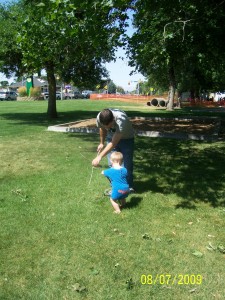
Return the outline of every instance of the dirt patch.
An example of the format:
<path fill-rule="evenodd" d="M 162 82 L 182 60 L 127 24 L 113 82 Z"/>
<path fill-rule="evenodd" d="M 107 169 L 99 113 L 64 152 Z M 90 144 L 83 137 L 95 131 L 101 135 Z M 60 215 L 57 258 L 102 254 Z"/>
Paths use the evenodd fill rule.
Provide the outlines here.
<path fill-rule="evenodd" d="M 177 119 L 155 118 L 132 118 L 131 121 L 136 132 L 137 131 L 152 131 L 164 133 L 179 133 L 202 134 L 214 134 L 215 130 L 218 125 L 218 119 L 195 119 L 197 120 L 189 119 Z M 96 118 L 77 122 L 69 124 L 69 128 L 80 128 L 84 127 L 89 128 L 96 128 Z"/>
<path fill-rule="evenodd" d="M 133 124 L 134 129 L 136 135 L 140 136 L 153 137 L 160 137 L 181 139 L 204 140 L 209 140 L 213 141 L 219 138 L 221 139 L 221 133 L 219 137 L 219 133 L 221 130 L 221 123 L 220 118 L 215 117 L 187 118 L 161 118 L 157 117 L 153 118 L 135 117 L 130 119 Z M 70 123 L 57 125 L 48 127 L 48 131 L 83 133 L 100 133 L 96 125 L 96 119 L 92 118 L 94 119 L 82 120 Z"/>
<path fill-rule="evenodd" d="M 201 134 L 213 134 L 215 131 L 215 127 L 218 123 L 216 121 L 202 120 L 194 120 L 188 119 L 190 120 L 172 119 L 168 119 L 154 120 L 156 119 L 148 120 L 134 120 L 136 119 L 132 120 L 133 126 L 139 130 L 144 131 L 156 131 L 164 133 L 180 133 Z"/>

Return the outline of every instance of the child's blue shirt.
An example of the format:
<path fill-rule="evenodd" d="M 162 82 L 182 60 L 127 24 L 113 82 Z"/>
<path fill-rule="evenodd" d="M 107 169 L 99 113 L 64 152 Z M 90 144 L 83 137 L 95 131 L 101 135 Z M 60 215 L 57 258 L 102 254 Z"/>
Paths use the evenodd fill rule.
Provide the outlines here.
<path fill-rule="evenodd" d="M 123 167 L 119 168 L 113 168 L 113 167 L 103 171 L 103 174 L 110 180 L 112 187 L 112 192 L 111 197 L 113 200 L 117 200 L 122 199 L 127 197 L 129 193 L 129 186 L 127 182 L 127 169 Z"/>

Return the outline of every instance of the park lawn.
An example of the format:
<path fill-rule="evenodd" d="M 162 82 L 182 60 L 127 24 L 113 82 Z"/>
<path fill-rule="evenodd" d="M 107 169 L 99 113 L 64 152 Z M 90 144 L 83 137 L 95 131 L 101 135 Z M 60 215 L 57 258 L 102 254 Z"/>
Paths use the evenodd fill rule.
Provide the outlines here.
<path fill-rule="evenodd" d="M 47 126 L 56 124 L 95 117 L 98 111 L 106 107 L 122 107 L 130 116 L 175 115 L 196 115 L 205 113 L 185 110 L 170 112 L 147 109 L 143 106 L 118 102 L 103 102 L 82 100 L 72 101 L 57 101 L 59 119 L 49 121 L 46 117 L 47 103 L 43 101 L 35 102 L 0 102 L 0 221 L 0 299 L 99 299 L 210 299 L 223 299 L 224 295 L 225 201 L 225 141 L 211 142 L 184 141 L 168 139 L 136 137 L 135 180 L 137 193 L 129 196 L 127 208 L 119 215 L 115 215 L 107 198 L 102 193 L 108 186 L 107 180 L 99 173 L 108 166 L 104 158 L 101 168 L 92 169 L 91 162 L 95 156 L 98 143 L 98 135 L 47 132 Z"/>

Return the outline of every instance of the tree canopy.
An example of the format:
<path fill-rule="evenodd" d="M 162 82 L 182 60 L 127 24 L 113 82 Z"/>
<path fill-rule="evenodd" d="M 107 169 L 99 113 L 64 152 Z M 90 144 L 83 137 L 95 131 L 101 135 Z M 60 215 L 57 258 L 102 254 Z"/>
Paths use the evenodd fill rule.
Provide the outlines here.
<path fill-rule="evenodd" d="M 126 16 L 120 8 L 124 1 L 118 1 L 120 6 L 114 5 L 112 1 L 95 1 L 84 0 L 80 1 L 60 0 L 26 1 L 22 1 L 27 12 L 27 16 L 20 32 L 19 40 L 23 54 L 23 63 L 27 65 L 33 71 L 43 68 L 46 70 L 50 89 L 49 90 L 49 115 L 53 116 L 56 115 L 55 106 L 55 73 L 65 81 L 72 80 L 76 86 L 80 85 L 85 86 L 96 85 L 102 77 L 107 76 L 107 72 L 103 66 L 104 61 L 109 61 L 113 59 L 115 47 L 121 44 L 120 37 L 124 30 L 123 26 Z"/>
<path fill-rule="evenodd" d="M 132 66 L 134 66 L 141 72 L 155 83 L 161 86 L 170 86 L 173 94 L 176 88 L 182 90 L 186 89 L 197 93 L 202 89 L 220 88 L 224 82 L 225 65 L 224 64 L 224 54 L 222 43 L 225 33 L 225 6 L 224 1 L 216 1 L 202 0 L 198 1 L 192 0 L 184 1 L 174 0 L 170 1 L 164 0 L 160 1 L 154 0 L 139 0 L 133 1 L 134 15 L 134 24 L 136 31 L 129 41 L 128 51 Z"/>
<path fill-rule="evenodd" d="M 225 38 L 225 1 L 195 0 L 182 1 L 178 0 L 103 0 L 21 0 L 16 3 L 5 6 L 0 6 L 0 70 L 9 76 L 13 71 L 19 75 L 24 73 L 29 74 L 46 69 L 49 86 L 48 116 L 57 117 L 55 93 L 56 89 L 56 77 L 65 82 L 73 81 L 75 85 L 89 88 L 94 87 L 104 78 L 109 78 L 103 63 L 113 60 L 116 47 L 124 45 L 123 35 L 127 26 L 127 9 L 132 8 L 133 12 L 135 31 L 132 37 L 127 37 L 128 48 L 127 52 L 130 59 L 130 65 L 147 77 L 150 86 L 163 89 L 169 89 L 170 93 L 169 109 L 173 107 L 174 92 L 188 90 L 197 95 L 201 90 L 224 89 L 225 73 L 225 53 L 223 49 L 223 42 Z"/>
<path fill-rule="evenodd" d="M 8 77 L 14 74 L 18 75 L 23 73 L 25 71 L 22 62 L 22 54 L 21 50 L 18 46 L 17 39 L 17 33 L 20 29 L 21 20 L 23 19 L 23 11 L 19 5 L 15 4 L 11 4 L 10 6 L 2 5 L 0 3 L 0 71 Z"/>
<path fill-rule="evenodd" d="M 14 65 L 23 67 L 29 75 L 42 69 L 46 69 L 49 86 L 49 96 L 48 115 L 51 117 L 57 117 L 55 94 L 56 90 L 56 76 L 65 81 L 73 81 L 76 86 L 84 86 L 96 85 L 102 77 L 107 77 L 107 72 L 102 63 L 115 59 L 114 52 L 116 47 L 122 45 L 121 36 L 125 29 L 124 24 L 126 20 L 126 1 L 122 0 L 114 1 L 84 0 L 80 1 L 68 0 L 51 0 L 33 1 L 21 0 L 17 4 L 23 12 L 23 21 L 16 23 L 18 31 L 15 35 L 15 29 L 12 33 L 13 40 L 17 39 L 16 48 L 12 50 L 14 54 L 17 49 L 20 56 L 20 64 L 17 60 Z M 1 70 L 5 72 L 17 70 L 12 68 L 13 64 L 6 66 L 7 59 L 4 56 L 4 62 L 2 65 Z M 7 11 L 11 13 L 12 5 L 9 10 L 1 9 L 4 13 Z M 5 23 L 6 19 L 4 16 L 3 20 Z"/>

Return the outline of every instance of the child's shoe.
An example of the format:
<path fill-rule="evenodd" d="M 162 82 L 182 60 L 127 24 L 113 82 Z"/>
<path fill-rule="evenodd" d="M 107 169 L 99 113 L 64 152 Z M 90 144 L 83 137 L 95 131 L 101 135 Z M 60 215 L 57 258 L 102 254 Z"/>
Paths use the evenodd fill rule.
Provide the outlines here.
<path fill-rule="evenodd" d="M 111 196 L 112 192 L 112 190 L 110 189 L 106 189 L 104 192 L 104 196 Z"/>

